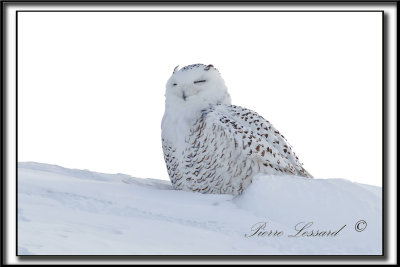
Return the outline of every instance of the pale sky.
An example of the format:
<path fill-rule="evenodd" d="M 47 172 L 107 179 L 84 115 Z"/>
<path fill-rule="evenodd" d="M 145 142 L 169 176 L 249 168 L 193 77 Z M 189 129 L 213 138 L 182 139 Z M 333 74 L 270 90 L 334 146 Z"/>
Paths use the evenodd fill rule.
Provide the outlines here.
<path fill-rule="evenodd" d="M 195 63 L 213 64 L 219 70 L 227 85 L 234 104 L 253 109 L 267 119 L 287 138 L 307 170 L 316 178 L 343 178 L 356 182 L 382 186 L 382 14 L 378 12 L 226 12 L 201 13 L 197 12 L 93 13 L 34 13 L 18 14 L 19 69 L 18 100 L 18 161 L 34 161 L 107 173 L 123 173 L 142 178 L 168 179 L 161 147 L 161 120 L 164 110 L 164 94 L 166 82 L 176 65 L 184 66 Z"/>

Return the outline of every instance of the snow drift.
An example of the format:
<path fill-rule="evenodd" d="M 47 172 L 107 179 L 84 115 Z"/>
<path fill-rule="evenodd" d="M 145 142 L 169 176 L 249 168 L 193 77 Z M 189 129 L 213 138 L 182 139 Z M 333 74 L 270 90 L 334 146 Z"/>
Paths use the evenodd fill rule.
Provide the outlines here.
<path fill-rule="evenodd" d="M 173 190 L 169 181 L 153 179 L 141 179 L 122 174 L 105 174 L 82 170 L 68 169 L 53 165 L 27 162 L 18 164 L 18 255 L 150 255 L 159 254 L 182 255 L 226 255 L 230 254 L 245 255 L 380 255 L 382 251 L 382 189 L 378 187 L 355 183 L 342 179 L 310 179 L 291 176 L 257 176 L 250 187 L 241 196 L 221 195 L 211 195 Z"/>

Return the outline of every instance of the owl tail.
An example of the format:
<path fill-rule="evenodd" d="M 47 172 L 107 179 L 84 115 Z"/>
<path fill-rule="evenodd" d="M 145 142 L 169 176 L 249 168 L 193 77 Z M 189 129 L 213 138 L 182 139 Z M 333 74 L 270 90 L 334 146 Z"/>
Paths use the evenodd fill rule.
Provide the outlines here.
<path fill-rule="evenodd" d="M 309 178 L 314 178 L 310 173 L 303 168 L 302 169 L 300 173 L 302 174 L 302 176 Z"/>

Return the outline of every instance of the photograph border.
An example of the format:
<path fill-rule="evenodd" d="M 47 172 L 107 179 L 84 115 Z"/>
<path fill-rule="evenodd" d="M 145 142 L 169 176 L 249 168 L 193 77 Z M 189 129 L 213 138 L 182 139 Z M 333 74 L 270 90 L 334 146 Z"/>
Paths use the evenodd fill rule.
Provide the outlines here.
<path fill-rule="evenodd" d="M 133 258 L 143 260 L 147 259 L 168 260 L 202 260 L 206 259 L 213 260 L 227 260 L 232 259 L 251 260 L 249 259 L 263 260 L 273 258 L 274 260 L 283 259 L 287 260 L 306 259 L 317 259 L 321 260 L 334 259 L 357 259 L 380 260 L 387 257 L 385 251 L 386 245 L 385 230 L 387 214 L 385 208 L 386 201 L 385 188 L 387 185 L 387 174 L 386 169 L 388 168 L 387 153 L 388 140 L 387 136 L 388 120 L 388 94 L 385 81 L 388 77 L 387 69 L 385 65 L 388 62 L 385 60 L 388 55 L 386 50 L 387 30 L 385 19 L 385 12 L 381 10 L 281 10 L 16 10 L 16 53 L 15 57 L 16 61 L 16 128 L 16 173 L 18 174 L 18 87 L 18 13 L 27 12 L 378 12 L 382 13 L 382 154 L 382 239 L 382 255 L 18 255 L 18 249 L 16 248 L 16 254 L 21 261 L 39 259 L 37 260 L 53 259 L 68 260 L 77 257 L 81 260 L 88 260 L 109 258 L 111 260 L 118 258 L 133 260 Z M 77 3 L 87 5 L 97 5 L 100 3 L 116 4 L 120 3 L 131 4 L 143 3 L 144 2 L 121 1 L 111 3 L 108 1 L 91 1 L 87 2 L 75 1 L 62 1 L 62 3 Z M 195 1 L 195 3 L 218 4 L 236 3 L 247 4 L 240 1 L 222 1 L 217 3 L 210 1 Z M 154 3 L 176 3 L 180 4 L 189 2 L 183 1 L 162 2 L 158 1 L 150 1 L 145 4 Z M 256 1 L 252 1 L 248 4 L 255 3 L 259 4 L 262 3 L 269 4 L 274 2 Z M 12 1 L 3 1 L 1 8 L 4 15 L 3 3 L 20 3 Z M 38 2 L 31 2 L 28 4 L 35 3 L 54 3 L 54 1 L 42 1 Z M 3 60 L 2 82 L 4 86 L 4 77 L 3 75 L 5 60 Z M 16 247 L 18 245 L 18 228 L 17 226 L 16 236 Z M 5 99 L 5 90 L 2 90 L 2 100 Z M 6 105 L 3 105 L 3 114 L 6 114 Z M 16 185 L 16 190 L 18 190 L 18 176 L 17 174 Z M 319 1 L 308 1 L 312 3 L 322 3 Z M 2 27 L 2 47 L 4 32 Z M 297 1 L 293 4 L 300 4 L 303 2 Z M 18 199 L 16 196 L 16 204 L 18 209 Z M 7 120 L 2 116 L 2 122 Z M 334 1 L 340 3 L 348 1 Z M 3 189 L 4 187 L 4 181 L 2 180 Z M 2 123 L 2 134 L 4 128 Z M 5 58 L 4 53 L 1 58 Z M 4 166 L 2 160 L 2 167 L 6 167 Z M 375 3 L 374 1 L 366 1 Z M 3 46 L 3 54 L 5 50 Z M 2 230 L 4 235 L 4 228 Z M 18 220 L 16 222 L 18 226 Z"/>

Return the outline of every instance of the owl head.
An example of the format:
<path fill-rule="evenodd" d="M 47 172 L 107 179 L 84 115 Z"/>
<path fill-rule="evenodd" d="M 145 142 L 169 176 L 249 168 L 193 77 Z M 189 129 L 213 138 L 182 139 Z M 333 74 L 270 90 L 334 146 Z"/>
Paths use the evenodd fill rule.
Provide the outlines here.
<path fill-rule="evenodd" d="M 195 64 L 182 67 L 184 68 L 178 69 L 178 65 L 174 70 L 166 85 L 166 105 L 172 108 L 177 108 L 190 110 L 195 109 L 204 108 L 210 105 L 221 104 L 230 104 L 231 100 L 224 81 L 219 72 L 213 65 Z"/>

